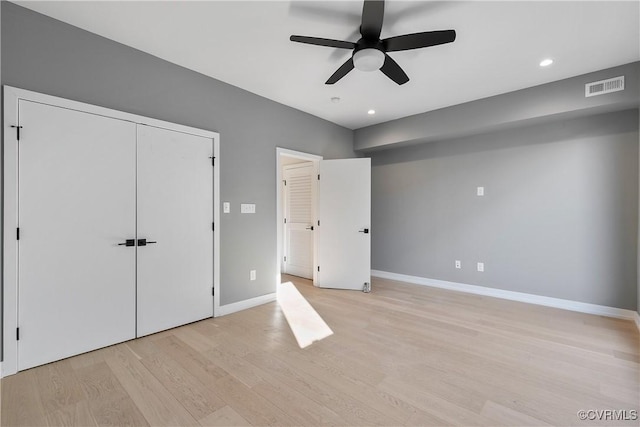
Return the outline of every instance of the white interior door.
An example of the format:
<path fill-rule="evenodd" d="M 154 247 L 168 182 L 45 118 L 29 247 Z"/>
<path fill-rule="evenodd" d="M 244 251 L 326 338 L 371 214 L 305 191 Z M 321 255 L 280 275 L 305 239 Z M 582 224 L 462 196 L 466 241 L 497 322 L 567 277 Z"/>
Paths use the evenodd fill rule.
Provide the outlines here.
<path fill-rule="evenodd" d="M 138 130 L 138 232 L 137 239 L 147 239 L 147 245 L 137 247 L 137 335 L 142 336 L 213 316 L 213 169 L 212 165 L 213 139 L 149 126 L 139 125 Z"/>
<path fill-rule="evenodd" d="M 319 225 L 317 229 L 318 271 L 317 277 L 318 287 L 363 290 L 365 283 L 370 283 L 370 232 L 371 210 L 371 171 L 370 158 L 356 159 L 326 160 L 319 161 L 319 179 L 318 212 Z"/>
<path fill-rule="evenodd" d="M 285 222 L 284 226 L 285 246 L 284 273 L 311 279 L 313 278 L 314 218 L 314 196 L 315 174 L 313 162 L 284 166 L 284 180 Z"/>
<path fill-rule="evenodd" d="M 135 123 L 48 105 L 21 100 L 18 108 L 22 133 L 19 144 L 19 167 L 18 316 L 18 369 L 21 370 L 130 339 L 135 337 L 135 248 L 118 244 L 135 237 Z"/>

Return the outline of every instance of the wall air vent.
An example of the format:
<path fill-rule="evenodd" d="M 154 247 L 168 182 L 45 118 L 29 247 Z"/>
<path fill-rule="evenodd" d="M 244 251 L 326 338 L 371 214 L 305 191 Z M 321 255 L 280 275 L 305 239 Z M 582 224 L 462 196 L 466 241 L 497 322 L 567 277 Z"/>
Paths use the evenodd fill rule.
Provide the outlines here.
<path fill-rule="evenodd" d="M 624 76 L 623 76 L 613 78 L 589 83 L 585 85 L 585 97 L 595 96 L 624 90 Z"/>

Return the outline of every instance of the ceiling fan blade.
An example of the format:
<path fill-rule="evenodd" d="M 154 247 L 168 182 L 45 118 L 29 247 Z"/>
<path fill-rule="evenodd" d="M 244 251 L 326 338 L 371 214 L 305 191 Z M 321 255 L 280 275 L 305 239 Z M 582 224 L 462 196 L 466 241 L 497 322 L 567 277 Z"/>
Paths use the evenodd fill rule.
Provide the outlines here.
<path fill-rule="evenodd" d="M 336 40 L 323 38 L 293 35 L 289 37 L 291 41 L 296 42 L 315 45 L 322 46 L 338 48 L 347 49 L 352 49 L 356 47 L 356 44 L 352 42 Z"/>
<path fill-rule="evenodd" d="M 389 56 L 385 54 L 385 60 L 382 67 L 380 69 L 384 74 L 399 85 L 403 85 L 409 81 L 409 78 L 399 65 Z"/>
<path fill-rule="evenodd" d="M 334 84 L 342 78 L 354 68 L 353 58 L 349 58 L 327 81 L 324 83 L 329 85 Z"/>
<path fill-rule="evenodd" d="M 438 45 L 453 42 L 456 38 L 456 34 L 455 30 L 444 30 L 438 31 L 423 32 L 392 37 L 382 40 L 383 45 L 387 52 L 400 51 L 415 49 Z"/>
<path fill-rule="evenodd" d="M 379 39 L 383 23 L 384 13 L 384 1 L 380 0 L 365 0 L 363 5 L 362 20 L 360 32 L 364 39 L 377 40 Z"/>

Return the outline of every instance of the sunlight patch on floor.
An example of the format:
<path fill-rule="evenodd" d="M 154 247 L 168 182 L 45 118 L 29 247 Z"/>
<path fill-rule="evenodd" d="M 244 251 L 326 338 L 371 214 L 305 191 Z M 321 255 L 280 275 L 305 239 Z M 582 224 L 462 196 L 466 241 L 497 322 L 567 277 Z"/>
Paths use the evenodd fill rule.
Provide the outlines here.
<path fill-rule="evenodd" d="M 291 282 L 285 282 L 278 286 L 277 298 L 279 306 L 282 310 L 297 341 L 300 348 L 304 348 L 333 334 L 333 332 L 320 316 Z"/>

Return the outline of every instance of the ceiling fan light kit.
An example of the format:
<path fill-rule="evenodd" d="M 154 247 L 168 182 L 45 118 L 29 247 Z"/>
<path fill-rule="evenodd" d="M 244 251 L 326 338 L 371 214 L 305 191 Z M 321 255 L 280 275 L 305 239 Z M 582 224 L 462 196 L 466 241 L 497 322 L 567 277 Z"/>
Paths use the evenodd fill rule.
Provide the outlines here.
<path fill-rule="evenodd" d="M 383 65 L 385 60 L 385 56 L 383 52 L 377 49 L 373 48 L 366 48 L 353 53 L 353 60 L 355 68 L 362 71 L 375 71 L 380 69 Z"/>
<path fill-rule="evenodd" d="M 293 35 L 289 39 L 295 42 L 342 49 L 352 49 L 352 55 L 324 84 L 334 84 L 355 68 L 362 71 L 372 71 L 379 70 L 400 86 L 410 80 L 402 69 L 386 52 L 392 52 L 416 49 L 449 43 L 455 40 L 457 33 L 453 30 L 446 30 L 415 33 L 392 37 L 385 39 L 379 39 L 383 23 L 385 2 L 381 0 L 364 0 L 362 19 L 360 29 L 361 38 L 356 42 L 343 41 L 316 37 Z"/>

